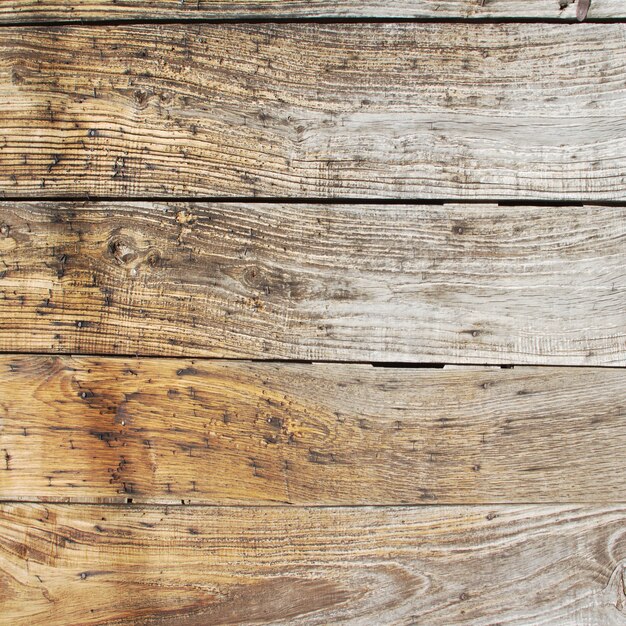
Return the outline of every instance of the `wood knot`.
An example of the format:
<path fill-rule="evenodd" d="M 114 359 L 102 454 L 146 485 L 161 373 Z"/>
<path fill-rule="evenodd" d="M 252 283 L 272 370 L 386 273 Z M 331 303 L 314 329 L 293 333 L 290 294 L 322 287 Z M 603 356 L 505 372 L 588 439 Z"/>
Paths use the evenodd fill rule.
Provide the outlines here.
<path fill-rule="evenodd" d="M 11 73 L 11 82 L 14 84 L 18 85 L 23 83 L 24 81 L 22 74 L 15 68 L 12 68 Z"/>
<path fill-rule="evenodd" d="M 196 220 L 196 216 L 190 212 L 186 210 L 181 210 L 176 213 L 175 219 L 177 223 L 183 225 L 189 225 L 193 224 Z"/>
<path fill-rule="evenodd" d="M 458 222 L 452 225 L 452 231 L 455 235 L 459 235 L 459 236 L 464 234 L 468 231 L 468 227 L 466 223 L 462 222 Z"/>
<path fill-rule="evenodd" d="M 280 291 L 280 284 L 274 281 L 256 266 L 251 266 L 244 269 L 242 273 L 242 283 L 259 294 L 260 297 L 265 298 L 277 290 Z"/>
<path fill-rule="evenodd" d="M 109 242 L 108 247 L 109 254 L 121 265 L 127 265 L 136 260 L 138 255 L 130 241 L 123 238 L 115 238 Z"/>
<path fill-rule="evenodd" d="M 162 258 L 160 253 L 156 250 L 152 250 L 147 253 L 146 259 L 146 263 L 152 268 L 158 267 L 162 265 Z"/>
<path fill-rule="evenodd" d="M 133 96 L 138 105 L 143 106 L 149 99 L 149 94 L 145 91 L 138 89 L 134 91 Z"/>
<path fill-rule="evenodd" d="M 249 266 L 244 269 L 242 273 L 242 281 L 247 285 L 256 288 L 263 282 L 263 276 L 261 271 L 255 266 Z"/>
<path fill-rule="evenodd" d="M 611 573 L 607 584 L 603 591 L 604 601 L 609 605 L 613 605 L 619 613 L 626 614 L 626 568 L 623 560 L 618 563 Z"/>

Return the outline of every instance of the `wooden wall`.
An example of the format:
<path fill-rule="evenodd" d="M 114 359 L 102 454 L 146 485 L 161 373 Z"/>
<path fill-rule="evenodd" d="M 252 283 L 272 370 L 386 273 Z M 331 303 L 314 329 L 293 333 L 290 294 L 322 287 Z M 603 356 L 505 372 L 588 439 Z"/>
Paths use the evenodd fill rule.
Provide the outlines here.
<path fill-rule="evenodd" d="M 4 0 L 0 10 L 0 625 L 203 625 L 242 624 L 608 626 L 626 624 L 626 134 L 626 5 L 619 0 L 412 0 Z"/>

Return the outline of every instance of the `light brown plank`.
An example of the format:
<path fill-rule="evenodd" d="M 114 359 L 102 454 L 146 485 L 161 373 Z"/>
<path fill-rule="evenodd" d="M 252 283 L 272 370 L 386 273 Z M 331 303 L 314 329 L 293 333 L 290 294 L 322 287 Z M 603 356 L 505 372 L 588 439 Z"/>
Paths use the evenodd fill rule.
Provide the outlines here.
<path fill-rule="evenodd" d="M 604 365 L 626 365 L 626 208 L 604 206 L 541 207 L 478 205 L 371 205 L 136 203 L 119 201 L 104 203 L 0 203 L 0 351 L 18 352 L 167 355 L 317 360 Z"/>
<path fill-rule="evenodd" d="M 391 369 L 363 365 L 226 362 L 154 359 L 76 358 L 2 356 L 0 360 L 0 499 L 95 501 L 138 501 L 260 504 L 336 504 L 598 502 L 623 501 L 626 493 L 625 455 L 626 445 L 626 371 L 577 368 L 517 368 Z"/>
<path fill-rule="evenodd" d="M 190 197 L 446 198 L 581 200 L 626 200 L 626 24 L 584 24 L 565 28 L 557 24 L 377 24 L 310 24 L 168 25 L 46 28 L 8 28 L 0 31 L 0 192 L 11 197 L 56 196 Z"/>
<path fill-rule="evenodd" d="M 576 19 L 578 3 L 574 0 L 477 0 L 216 0 L 44 0 L 4 0 L 0 5 L 0 23 L 75 21 L 162 19 L 314 18 L 366 18 L 370 17 L 389 18 L 523 18 Z M 592 0 L 587 19 L 626 18 L 626 8 L 621 0 Z"/>
<path fill-rule="evenodd" d="M 309 624 L 469 626 L 549 624 L 621 626 L 625 620 L 624 571 L 626 560 L 626 510 L 622 507 L 590 508 L 546 506 L 504 507 L 445 507 L 349 509 L 155 507 L 3 505 L 0 509 L 0 596 L 3 618 L 13 625 L 142 624 L 160 625 Z"/>

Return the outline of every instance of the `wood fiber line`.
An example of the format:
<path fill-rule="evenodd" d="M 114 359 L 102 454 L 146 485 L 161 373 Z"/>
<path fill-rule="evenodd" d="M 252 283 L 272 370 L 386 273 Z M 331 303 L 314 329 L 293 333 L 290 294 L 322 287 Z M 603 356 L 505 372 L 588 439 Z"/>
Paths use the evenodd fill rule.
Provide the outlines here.
<path fill-rule="evenodd" d="M 0 509 L 0 598 L 4 618 L 16 626 L 65 626 L 93 624 L 203 625 L 316 624 L 467 626 L 549 624 L 579 626 L 583 624 L 622 625 L 625 618 L 626 509 L 617 506 L 598 508 L 556 506 L 311 509 L 242 508 L 1 505 Z"/>
<path fill-rule="evenodd" d="M 514 368 L 392 369 L 358 365 L 191 361 L 187 360 L 2 356 L 0 360 L 0 498 L 56 501 L 137 501 L 263 504 L 341 504 L 585 502 L 624 501 L 626 476 L 623 470 L 626 441 L 626 371 L 617 369 L 555 368 Z"/>
<path fill-rule="evenodd" d="M 0 350 L 7 352 L 126 354 L 315 360 L 580 365 L 626 365 L 626 208 L 605 206 L 553 207 L 474 205 L 356 205 L 92 202 L 0 202 Z"/>
<path fill-rule="evenodd" d="M 464 19 L 487 18 L 540 18 L 572 20 L 576 17 L 577 3 L 573 0 L 466 0 L 247 0 L 44 0 L 4 0 L 0 5 L 0 23 L 7 24 L 34 21 L 53 23 L 59 21 L 75 21 L 181 19 L 236 19 L 257 18 L 261 19 L 298 18 L 438 18 Z M 588 19 L 621 19 L 626 17 L 626 8 L 621 0 L 592 0 Z"/>
<path fill-rule="evenodd" d="M 560 24 L 382 23 L 374 24 L 250 24 L 11 28 L 0 30 L 0 192 L 6 197 L 73 196 L 126 197 L 183 197 L 445 198 L 612 201 L 626 199 L 626 24 L 584 24 L 565 28 Z"/>

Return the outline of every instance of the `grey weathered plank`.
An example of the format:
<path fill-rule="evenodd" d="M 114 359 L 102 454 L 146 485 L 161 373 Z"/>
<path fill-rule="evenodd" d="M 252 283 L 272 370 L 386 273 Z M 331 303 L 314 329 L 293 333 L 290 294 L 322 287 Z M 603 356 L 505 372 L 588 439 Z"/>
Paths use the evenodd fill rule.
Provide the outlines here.
<path fill-rule="evenodd" d="M 555 200 L 626 200 L 626 24 L 584 24 L 565 28 L 559 24 L 379 23 L 375 24 L 325 24 L 163 25 L 3 29 L 0 33 L 0 127 L 3 135 L 0 156 L 0 192 L 11 197 L 54 196 L 204 196 L 534 199 Z"/>
<path fill-rule="evenodd" d="M 0 350 L 14 352 L 159 355 L 355 361 L 411 361 L 507 364 L 626 365 L 626 208 L 606 206 L 543 207 L 479 205 L 317 205 L 313 204 L 101 202 L 0 202 Z"/>
<path fill-rule="evenodd" d="M 121 501 L 181 502 L 216 504 L 340 504 L 602 502 L 623 501 L 626 491 L 625 455 L 626 445 L 626 371 L 621 369 L 456 367 L 452 369 L 388 369 L 365 365 L 229 362 L 81 357 L 0 356 L 0 499 L 86 502 Z"/>
<path fill-rule="evenodd" d="M 0 505 L 0 604 L 4 620 L 15 626 L 69 626 L 79 624 L 189 624 L 206 626 L 232 624 L 307 624 L 470 626 L 548 624 L 621 626 L 626 618 L 624 588 L 626 553 L 626 509 L 619 507 L 528 506 L 381 508 L 258 508 L 29 505 Z"/>
<path fill-rule="evenodd" d="M 426 18 L 460 18 L 464 19 L 485 18 L 525 18 L 574 19 L 577 13 L 577 2 L 572 0 L 463 0 L 209 0 L 46 0 L 4 0 L 0 5 L 0 23 L 8 24 L 33 21 L 52 22 L 59 21 L 81 21 L 161 19 L 188 19 L 293 18 Z M 587 19 L 626 18 L 626 9 L 622 0 L 593 0 Z"/>

